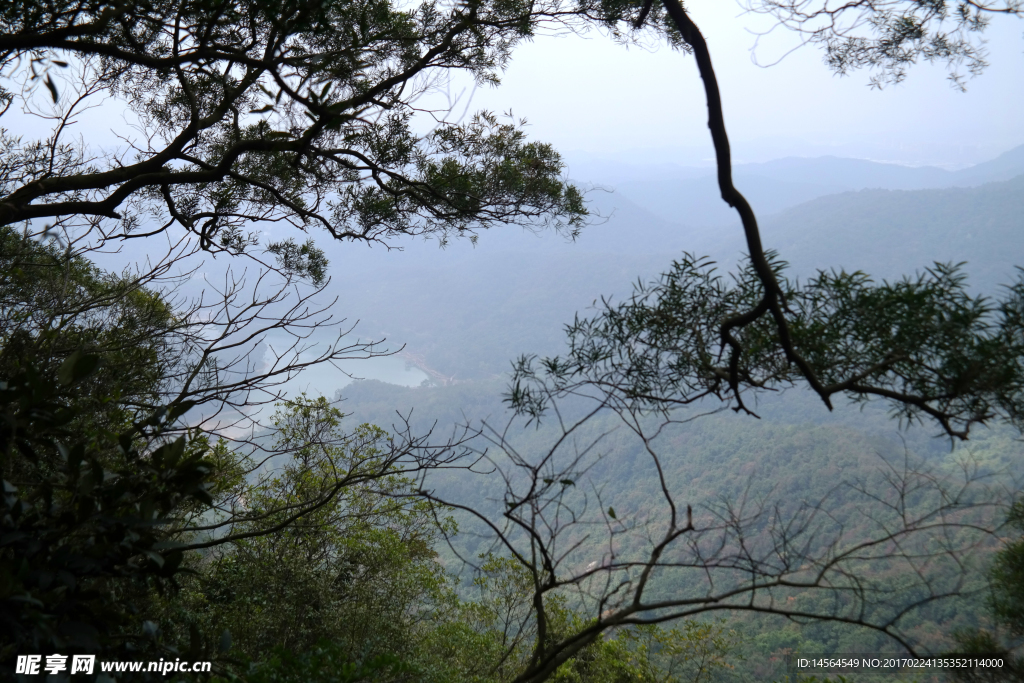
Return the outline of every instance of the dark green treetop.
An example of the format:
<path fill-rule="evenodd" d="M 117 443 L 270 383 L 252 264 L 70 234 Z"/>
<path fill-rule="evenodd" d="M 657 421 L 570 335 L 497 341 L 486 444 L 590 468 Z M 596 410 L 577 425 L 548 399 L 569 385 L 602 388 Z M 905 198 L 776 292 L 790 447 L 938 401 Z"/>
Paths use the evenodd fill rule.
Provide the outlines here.
<path fill-rule="evenodd" d="M 196 236 L 202 250 L 240 252 L 260 241 L 244 229 L 257 222 L 284 222 L 304 231 L 318 227 L 338 239 L 381 243 L 400 235 L 433 235 L 442 239 L 503 223 L 550 224 L 574 234 L 586 216 L 580 192 L 561 178 L 562 160 L 549 145 L 527 141 L 520 124 L 483 111 L 462 121 L 419 101 L 425 93 L 444 86 L 450 71 L 468 72 L 480 83 L 496 83 L 514 47 L 545 23 L 563 24 L 581 11 L 561 3 L 475 2 L 449 7 L 430 2 L 405 7 L 381 0 L 252 2 L 13 2 L 0 9 L 0 107 L 8 115 L 15 100 L 53 124 L 49 135 L 33 141 L 6 127 L 0 136 L 0 226 L 43 221 L 66 227 L 102 227 L 104 237 L 152 235 L 177 225 Z M 135 132 L 119 131 L 131 151 L 98 151 L 68 135 L 77 113 L 111 96 L 128 110 Z M 323 277 L 315 253 L 286 240 L 265 245 L 285 268 Z"/>

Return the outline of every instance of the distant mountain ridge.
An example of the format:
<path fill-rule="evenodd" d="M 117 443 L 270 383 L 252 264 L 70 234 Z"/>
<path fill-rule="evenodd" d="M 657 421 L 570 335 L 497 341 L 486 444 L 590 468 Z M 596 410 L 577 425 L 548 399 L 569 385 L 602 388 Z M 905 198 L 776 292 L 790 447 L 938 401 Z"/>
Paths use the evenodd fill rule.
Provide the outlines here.
<path fill-rule="evenodd" d="M 732 222 L 703 229 L 660 218 L 651 203 L 600 190 L 591 194 L 592 206 L 609 220 L 586 228 L 574 243 L 547 233 L 536 237 L 511 228 L 482 234 L 477 247 L 456 244 L 444 251 L 418 244 L 403 253 L 382 254 L 373 260 L 352 261 L 350 250 L 332 258 L 332 287 L 342 294 L 345 314 L 363 319 L 359 332 L 372 336 L 386 331 L 389 343 L 405 344 L 440 372 L 461 379 L 491 376 L 508 370 L 510 361 L 521 353 L 557 354 L 564 342 L 563 324 L 571 322 L 574 314 L 587 315 L 602 296 L 628 296 L 633 282 L 657 278 L 683 250 L 712 257 L 727 271 L 746 250 L 738 221 L 725 209 Z M 778 213 L 759 215 L 765 245 L 791 264 L 789 275 L 804 280 L 821 269 L 863 270 L 878 279 L 912 275 L 936 261 L 968 262 L 968 281 L 974 290 L 997 294 L 999 285 L 1015 280 L 1015 265 L 1024 264 L 1024 176 L 971 187 L 968 182 L 1014 172 L 1024 161 L 1024 146 L 985 164 L 958 172 L 939 171 L 944 178 L 960 179 L 966 186 L 941 189 L 861 189 L 828 194 L 789 206 L 781 180 L 775 186 Z M 850 160 L 780 160 L 761 168 L 807 168 L 826 165 L 854 170 L 888 166 Z M 676 196 L 665 199 L 687 206 L 681 195 L 725 204 L 697 179 L 678 183 Z M 899 169 L 910 178 L 917 169 Z"/>
<path fill-rule="evenodd" d="M 781 178 L 791 182 L 824 183 L 849 190 L 872 189 L 909 190 L 951 187 L 970 187 L 992 182 L 1009 180 L 1024 173 L 1024 144 L 1006 152 L 993 159 L 962 170 L 952 171 L 930 166 L 913 167 L 856 159 L 829 156 L 814 158 L 787 158 L 756 164 L 743 164 L 736 167 L 737 174 Z"/>
<path fill-rule="evenodd" d="M 935 262 L 968 262 L 969 285 L 981 291 L 996 293 L 999 285 L 1011 282 L 1016 276 L 1015 266 L 1024 264 L 1024 174 L 1010 180 L 988 183 L 980 186 L 921 190 L 863 190 L 822 197 L 789 209 L 766 220 L 761 227 L 766 247 L 777 249 L 791 265 L 793 272 L 806 277 L 821 268 L 841 268 L 866 271 L 877 279 L 896 278 L 928 266 Z"/>
<path fill-rule="evenodd" d="M 829 156 L 812 158 L 790 157 L 767 162 L 737 165 L 734 169 L 734 184 L 746 197 L 761 218 L 822 196 L 848 191 L 868 189 L 913 190 L 979 186 L 986 183 L 1009 180 L 1024 173 L 1024 144 L 993 159 L 959 171 L 949 171 L 935 167 L 911 167 L 865 160 Z M 708 226 L 728 223 L 734 221 L 735 213 L 721 200 L 713 170 L 662 166 L 645 178 L 633 170 L 628 179 L 612 184 L 616 192 L 666 221 L 692 226 Z"/>

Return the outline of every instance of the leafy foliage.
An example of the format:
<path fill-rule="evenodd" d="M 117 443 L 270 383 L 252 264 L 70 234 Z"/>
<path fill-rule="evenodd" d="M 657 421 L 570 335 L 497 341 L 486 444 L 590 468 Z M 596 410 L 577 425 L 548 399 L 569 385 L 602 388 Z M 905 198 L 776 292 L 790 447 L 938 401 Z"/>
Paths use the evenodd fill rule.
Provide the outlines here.
<path fill-rule="evenodd" d="M 954 2 L 924 2 L 908 3 L 895 0 L 864 0 L 849 3 L 811 2 L 804 0 L 764 0 L 748 3 L 754 10 L 778 17 L 782 24 L 806 35 L 808 41 L 822 46 L 826 51 L 826 62 L 836 73 L 845 74 L 861 67 L 877 71 L 871 82 L 876 87 L 900 83 L 906 78 L 909 67 L 921 60 L 944 63 L 954 86 L 963 89 L 965 76 L 958 69 L 964 65 L 970 77 L 976 76 L 987 66 L 984 42 L 980 35 L 989 24 L 993 15 L 1001 14 L 1021 16 L 1021 4 L 1016 0 L 998 3 L 982 3 L 965 0 Z"/>
<path fill-rule="evenodd" d="M 825 395 L 842 393 L 859 402 L 875 397 L 885 400 L 900 419 L 931 418 L 949 435 L 966 438 L 971 426 L 1000 417 L 1024 429 L 1024 279 L 1013 285 L 999 302 L 965 292 L 965 279 L 957 267 L 938 265 L 913 278 L 875 284 L 864 273 L 822 272 L 802 286 L 781 278 L 785 264 L 773 260 L 773 268 L 782 285 L 788 324 L 788 340 L 819 378 Z M 728 345 L 721 326 L 739 310 L 753 310 L 761 296 L 761 282 L 751 267 L 740 272 L 732 285 L 714 271 L 713 263 L 686 255 L 655 283 L 637 286 L 632 298 L 618 306 L 606 302 L 604 311 L 592 319 L 578 319 L 568 329 L 568 356 L 541 359 L 522 357 L 516 365 L 509 400 L 515 410 L 539 419 L 555 396 L 597 390 L 613 405 L 645 409 L 690 404 L 709 396 L 733 399 L 738 409 L 744 406 L 742 393 L 775 390 L 800 383 L 805 376 L 784 351 L 780 329 L 773 319 L 763 317 L 737 330 L 738 351 Z"/>
<path fill-rule="evenodd" d="M 316 285 L 322 284 L 326 277 L 327 260 L 323 252 L 315 247 L 312 240 L 308 240 L 300 247 L 292 238 L 283 242 L 273 243 L 267 246 L 267 251 L 278 257 L 281 268 L 285 272 L 307 277 Z"/>
<path fill-rule="evenodd" d="M 66 390 L 80 387 L 97 368 L 99 357 L 76 352 L 62 364 L 56 383 L 31 366 L 0 381 L 0 408 L 3 420 L 0 435 L 4 493 L 0 545 L 0 657 L 5 661 L 24 650 L 85 652 L 107 656 L 146 648 L 147 636 L 156 635 L 153 623 L 143 623 L 134 600 L 152 589 L 160 591 L 174 585 L 183 557 L 167 530 L 174 512 L 191 499 L 201 506 L 210 504 L 209 482 L 213 468 L 203 459 L 205 440 L 160 440 L 166 425 L 173 423 L 188 406 L 158 414 L 119 436 L 90 423 L 87 416 L 59 396 Z"/>
<path fill-rule="evenodd" d="M 1018 642 L 1024 631 L 1024 538 L 1019 536 L 1010 538 L 996 554 L 989 573 L 990 587 L 987 605 L 997 625 L 1006 629 L 1000 638 L 1000 628 L 993 631 L 976 628 L 959 629 L 956 633 L 957 653 L 973 656 L 996 656 L 1004 660 L 1005 664 L 997 674 L 980 667 L 956 672 L 955 679 L 971 683 L 998 680 L 1015 682 L 1024 680 L 1024 660 L 1014 646 L 1006 644 Z M 1024 501 L 1018 499 L 1011 509 L 1006 524 L 1018 533 L 1024 531 Z"/>
<path fill-rule="evenodd" d="M 254 665 L 242 675 L 229 675 L 224 678 L 215 675 L 213 683 L 234 683 L 239 680 L 248 683 L 307 683 L 312 680 L 321 683 L 356 683 L 367 681 L 391 680 L 409 672 L 411 668 L 393 655 L 383 654 L 358 662 L 350 661 L 346 648 L 335 642 L 325 640 L 312 647 L 298 651 L 293 651 L 281 646 L 276 647 L 264 661 Z"/>
<path fill-rule="evenodd" d="M 31 364 L 40 373 L 55 380 L 60 365 L 79 349 L 102 357 L 104 362 L 82 377 L 73 390 L 56 381 L 52 386 L 64 398 L 73 402 L 97 426 L 103 425 L 116 431 L 133 423 L 137 412 L 155 411 L 165 403 L 163 391 L 171 378 L 174 342 L 183 325 L 164 298 L 145 287 L 148 278 L 104 273 L 80 255 L 62 251 L 54 241 L 40 243 L 6 227 L 0 229 L 0 368 L 14 375 Z"/>
<path fill-rule="evenodd" d="M 220 3 L 215 1 L 116 3 L 77 0 L 55 4 L 18 1 L 0 10 L 0 83 L 42 73 L 53 104 L 46 112 L 54 124 L 48 140 L 27 140 L 5 129 L 0 137 L 0 226 L 50 218 L 58 226 L 95 228 L 113 219 L 102 238 L 152 235 L 176 225 L 199 239 L 197 248 L 216 253 L 250 251 L 260 240 L 252 225 L 260 221 L 283 222 L 305 231 L 315 226 L 337 239 L 379 242 L 401 235 L 434 235 L 441 239 L 504 223 L 551 224 L 574 235 L 587 215 L 578 189 L 561 178 L 562 160 L 550 146 L 525 140 L 521 122 L 503 122 L 487 111 L 453 122 L 450 110 L 426 108 L 416 100 L 447 80 L 449 70 L 468 72 L 479 82 L 497 82 L 513 48 L 543 23 L 560 24 L 580 11 L 552 1 L 538 5 L 486 1 L 444 8 L 431 1 L 408 7 L 381 0 L 352 0 Z M 108 96 L 130 110 L 142 135 L 130 143 L 135 158 L 128 162 L 116 152 L 96 155 L 66 137 L 76 111 Z M 298 257 L 314 279 L 322 276 L 322 252 L 309 262 L 289 238 L 267 244 L 282 270 L 295 272 Z M 433 117 L 433 130 L 421 134 L 420 117 Z M 16 94 L 32 109 L 31 86 Z M 16 95 L 6 88 L 0 92 L 8 106 Z M 142 227 L 153 216 L 160 224 Z M 68 61 L 51 58 L 58 50 Z"/>
<path fill-rule="evenodd" d="M 236 654 L 258 661 L 277 646 L 296 653 L 310 651 L 325 638 L 348 653 L 353 662 L 363 656 L 405 653 L 418 623 L 430 620 L 450 599 L 443 569 L 434 560 L 433 546 L 441 533 L 453 530 L 447 521 L 436 527 L 434 511 L 426 503 L 408 499 L 412 484 L 386 459 L 385 432 L 367 424 L 346 435 L 340 431 L 341 413 L 324 399 L 300 398 L 277 414 L 277 451 L 291 454 L 289 460 L 273 469 L 273 477 L 254 487 L 245 486 L 245 516 L 229 530 L 233 540 L 190 562 L 197 574 L 186 583 L 185 591 L 167 606 L 170 628 L 180 630 L 182 639 L 194 628 L 211 635 L 230 629 Z"/>
<path fill-rule="evenodd" d="M 994 587 L 992 598 L 992 606 L 997 619 L 1007 627 L 1014 636 L 1024 635 L 1024 538 L 1017 538 L 1012 540 L 1000 551 L 992 568 L 992 579 Z M 1018 501 L 1013 507 L 1007 520 L 1009 525 L 1018 532 L 1024 532 L 1024 501 Z"/>
<path fill-rule="evenodd" d="M 0 408 L 0 452 L 4 494 L 0 548 L 0 658 L 6 661 L 15 653 L 30 650 L 72 651 L 115 656 L 152 647 L 156 631 L 140 611 L 145 594 L 173 587 L 184 556 L 173 540 L 173 527 L 179 514 L 208 508 L 217 489 L 218 462 L 206 457 L 211 451 L 208 440 L 175 424 L 192 405 L 188 400 L 160 408 L 167 367 L 166 344 L 179 323 L 166 302 L 135 279 L 104 274 L 83 258 L 63 253 L 52 244 L 39 244 L 6 228 L 0 229 Z"/>

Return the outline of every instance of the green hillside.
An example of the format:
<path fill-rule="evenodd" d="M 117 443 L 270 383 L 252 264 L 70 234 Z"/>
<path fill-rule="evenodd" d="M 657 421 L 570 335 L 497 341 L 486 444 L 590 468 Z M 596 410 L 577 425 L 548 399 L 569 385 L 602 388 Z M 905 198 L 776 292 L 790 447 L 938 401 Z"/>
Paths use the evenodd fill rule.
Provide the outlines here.
<path fill-rule="evenodd" d="M 817 505 L 824 520 L 811 542 L 825 544 L 838 532 L 847 545 L 869 537 L 883 510 L 862 491 L 885 495 L 890 477 L 907 467 L 952 482 L 961 474 L 961 463 L 970 461 L 973 473 L 988 485 L 1007 486 L 1024 472 L 1020 443 L 1007 430 L 981 430 L 968 444 L 954 449 L 922 427 L 899 431 L 884 412 L 871 405 L 862 410 L 840 405 L 832 414 L 815 398 L 797 391 L 763 401 L 758 407 L 762 420 L 725 411 L 673 426 L 652 442 L 677 505 L 692 505 L 697 519 L 708 519 L 728 506 L 744 506 L 748 513 L 761 508 L 766 515 L 750 523 L 752 548 L 769 542 L 776 519 L 800 519 L 802 505 Z M 614 507 L 620 519 L 656 525 L 668 512 L 651 456 L 612 413 L 594 418 L 574 435 L 576 449 L 597 441 L 588 473 L 576 483 L 589 499 L 590 510 Z M 386 427 L 396 422 L 396 411 L 411 417 L 415 429 L 434 427 L 436 435 L 445 436 L 454 424 L 486 422 L 500 431 L 508 422 L 500 400 L 501 382 L 488 380 L 441 387 L 403 388 L 376 382 L 357 382 L 340 393 L 352 421 L 370 421 Z M 779 669 L 763 669 L 764 663 L 793 651 L 808 653 L 897 652 L 897 644 L 883 636 L 842 625 L 814 623 L 807 625 L 742 612 L 729 614 L 730 626 L 742 634 L 744 661 L 734 672 L 738 680 L 760 680 Z M 960 598 L 943 600 L 911 611 L 898 622 L 901 631 L 920 648 L 940 652 L 953 646 L 953 630 L 986 622 L 982 598 L 988 551 L 972 555 L 974 565 Z M 449 471 L 430 476 L 424 485 L 446 499 L 500 519 L 506 494 L 505 483 L 498 476 Z M 495 548 L 493 534 L 464 514 L 451 551 L 441 551 L 451 571 L 465 570 L 455 553 L 468 560 Z M 570 571 L 608 558 L 607 538 L 591 530 L 568 531 L 564 545 L 580 544 L 564 568 Z M 522 453 L 539 457 L 561 433 L 552 423 L 508 433 L 508 443 Z M 884 573 L 867 575 L 895 591 L 877 610 L 897 610 L 921 596 L 918 592 L 898 589 L 908 580 L 907 568 L 894 563 Z M 700 573 L 662 571 L 651 590 L 653 595 L 673 596 L 705 590 Z M 641 532 L 619 538 L 618 557 L 641 556 L 649 543 Z M 796 590 L 791 596 L 810 611 L 824 609 L 822 602 L 834 597 Z M 495 463 L 502 463 L 501 449 L 478 439 L 476 449 L 489 448 Z M 935 586 L 955 575 L 933 565 Z M 910 515 L 926 508 L 927 499 L 911 500 Z M 570 405 L 562 417 L 571 420 L 583 407 Z M 583 510 L 582 497 L 573 503 Z"/>
<path fill-rule="evenodd" d="M 878 406 L 839 406 L 831 413 L 815 397 L 795 391 L 762 399 L 755 409 L 761 419 L 722 411 L 710 402 L 675 416 L 678 421 L 645 444 L 611 412 L 600 413 L 576 429 L 551 455 L 554 469 L 583 453 L 563 503 L 573 523 L 557 531 L 561 570 L 571 574 L 612 561 L 640 561 L 669 513 L 664 490 L 702 526 L 734 516 L 743 521 L 744 542 L 755 556 L 772 557 L 780 529 L 794 529 L 793 543 L 810 556 L 839 552 L 877 536 L 879 530 L 920 516 L 937 504 L 930 487 L 939 481 L 955 490 L 959 476 L 980 480 L 955 503 L 964 507 L 986 495 L 1006 497 L 1024 472 L 1019 443 L 1007 429 L 982 429 L 957 448 L 918 425 L 902 431 Z M 450 378 L 447 384 L 406 388 L 373 381 L 354 382 L 336 393 L 349 426 L 368 422 L 386 429 L 402 429 L 407 418 L 413 432 L 441 440 L 467 426 L 484 432 L 466 445 L 482 459 L 472 468 L 434 471 L 418 484 L 442 498 L 497 521 L 529 482 L 507 456 L 512 452 L 533 463 L 564 435 L 554 420 L 524 428 L 511 422 L 502 400 L 509 361 L 521 353 L 558 353 L 564 343 L 562 324 L 587 313 L 600 295 L 622 295 L 638 277 L 654 278 L 686 244 L 729 263 L 742 249 L 737 229 L 693 230 L 662 220 L 642 204 L 602 193 L 595 196 L 608 220 L 573 244 L 531 235 L 483 235 L 477 248 L 456 245 L 444 251 L 420 249 L 342 265 L 333 283 L 355 309 L 364 335 L 383 334 L 407 347 L 425 365 Z M 1021 253 L 1024 178 L 978 186 L 937 190 L 863 190 L 820 197 L 763 220 L 766 244 L 792 263 L 792 273 L 805 277 L 819 267 L 860 268 L 878 277 L 895 277 L 940 260 L 967 261 L 972 284 L 988 292 L 1008 277 Z M 864 609 L 874 618 L 895 618 L 894 628 L 916 647 L 937 653 L 950 649 L 956 629 L 987 624 L 985 569 L 998 542 L 964 530 L 947 539 L 911 540 L 892 561 L 867 558 L 850 564 L 874 597 L 860 604 L 820 590 L 783 590 L 774 596 L 809 613 Z M 877 633 L 833 623 L 786 621 L 744 610 L 742 601 L 726 602 L 728 624 L 742 643 L 730 680 L 778 680 L 786 654 L 897 652 L 897 643 Z M 655 572 L 647 597 L 703 597 L 711 588 L 745 580 L 728 566 L 702 572 L 686 559 L 694 551 L 681 544 L 667 549 L 664 559 L 679 566 Z M 465 598 L 475 576 L 463 561 L 501 550 L 492 530 L 465 512 L 455 513 L 460 533 L 436 548 L 447 570 L 461 575 Z M 958 557 L 959 567 L 939 559 L 916 565 L 906 558 L 927 555 L 932 541 L 972 550 Z M 1002 507 L 965 512 L 964 522 L 1000 520 Z M 586 413 L 585 403 L 564 404 L 562 418 L 570 423 Z M 593 617 L 598 606 L 581 593 L 575 605 Z M 636 424 L 657 432 L 660 418 L 651 415 Z M 623 528 L 610 536 L 607 513 Z M 928 591 L 957 595 L 931 602 Z M 522 544 L 523 532 L 512 529 L 509 540 Z M 893 484 L 910 486 L 894 499 Z"/>
<path fill-rule="evenodd" d="M 683 250 L 710 255 L 723 264 L 734 263 L 744 249 L 739 225 L 700 230 L 664 222 L 637 204 L 606 193 L 594 193 L 594 201 L 607 220 L 588 229 L 575 244 L 553 236 L 483 234 L 478 248 L 457 244 L 443 251 L 424 244 L 411 244 L 407 253 L 385 254 L 371 260 L 337 262 L 332 281 L 350 318 L 361 320 L 360 334 L 385 336 L 396 345 L 404 343 L 430 367 L 447 376 L 465 379 L 493 376 L 507 371 L 509 360 L 523 353 L 554 354 L 562 347 L 562 326 L 579 313 L 583 316 L 599 297 L 628 295 L 636 278 L 653 279 Z M 969 283 L 979 291 L 996 292 L 998 284 L 1010 281 L 1024 251 L 1024 175 L 1013 180 L 969 188 L 906 191 L 866 190 L 825 196 L 762 219 L 764 243 L 791 263 L 791 274 L 805 278 L 822 268 L 860 269 L 878 278 L 894 278 L 928 267 L 935 261 L 966 261 Z"/>
<path fill-rule="evenodd" d="M 1009 181 L 991 183 L 974 188 L 954 188 L 912 191 L 866 190 L 820 198 L 786 211 L 764 222 L 763 234 L 766 245 L 779 251 L 798 273 L 810 273 L 817 268 L 844 268 L 848 270 L 862 270 L 880 278 L 894 278 L 937 261 L 967 262 L 972 285 L 983 291 L 994 291 L 998 284 L 1011 281 L 1015 265 L 1024 264 L 1024 180 L 1024 175 Z"/>

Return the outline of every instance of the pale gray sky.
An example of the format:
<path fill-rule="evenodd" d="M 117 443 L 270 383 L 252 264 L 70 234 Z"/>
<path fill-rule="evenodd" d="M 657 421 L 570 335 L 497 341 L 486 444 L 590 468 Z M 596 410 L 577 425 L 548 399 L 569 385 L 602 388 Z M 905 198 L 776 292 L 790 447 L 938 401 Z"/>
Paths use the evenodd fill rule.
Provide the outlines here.
<path fill-rule="evenodd" d="M 957 166 L 984 161 L 1024 142 L 1020 113 L 1024 108 L 1024 20 L 996 18 L 988 33 L 991 67 L 962 94 L 949 86 L 944 69 L 922 65 L 912 70 L 906 84 L 879 92 L 867 88 L 868 74 L 836 78 L 823 64 L 821 51 L 805 46 L 773 67 L 762 68 L 752 63 L 750 50 L 756 39 L 747 29 L 768 28 L 758 17 L 742 16 L 735 0 L 693 0 L 687 5 L 709 42 L 720 82 L 736 162 L 760 161 L 787 156 L 838 155 L 897 162 Z M 702 165 L 712 158 L 703 91 L 691 56 L 665 49 L 628 49 L 595 32 L 588 37 L 540 37 L 516 50 L 501 87 L 475 91 L 471 109 L 485 108 L 528 118 L 530 138 L 553 143 L 568 158 L 570 175 L 596 160 Z M 124 139 L 138 136 L 120 103 L 109 103 L 81 116 L 75 132 L 96 147 L 124 145 Z M 361 375 L 417 384 L 422 378 L 397 361 L 356 371 Z M 774 61 L 794 45 L 794 36 L 781 30 L 762 40 L 757 56 L 762 64 Z M 330 395 L 345 380 L 328 372 L 318 384 L 305 375 L 289 384 L 288 390 L 310 389 Z M 46 122 L 12 113 L 4 124 L 16 124 L 22 134 L 47 131 Z M 126 254 L 96 259 L 114 269 L 122 267 Z M 226 264 L 209 260 L 205 268 L 215 273 Z M 434 244 L 419 246 L 420 252 L 438 252 Z M 197 273 L 191 285 L 204 286 Z M 603 180 L 578 174 L 579 180 Z M 45 110 L 46 92 L 38 99 Z"/>
<path fill-rule="evenodd" d="M 1024 34 L 1024 20 L 996 16 L 986 33 L 990 67 L 962 93 L 949 86 L 943 66 L 917 65 L 905 83 L 880 91 L 869 89 L 866 71 L 847 77 L 834 76 L 824 64 L 822 51 L 810 45 L 799 48 L 771 67 L 754 64 L 755 32 L 772 28 L 768 17 L 743 13 L 736 0 L 695 0 L 687 5 L 709 43 L 719 79 L 735 161 L 762 161 L 787 156 L 839 155 L 918 165 L 933 164 L 954 168 L 984 161 L 1024 142 Z M 583 166 L 594 157 L 636 163 L 709 164 L 712 154 L 700 81 L 692 57 L 663 47 L 651 50 L 624 47 L 595 31 L 588 36 L 542 36 L 517 48 L 500 87 L 475 90 L 470 110 L 487 109 L 527 118 L 531 138 L 553 143 L 573 166 Z M 135 137 L 122 105 L 110 102 L 78 116 L 74 134 L 82 134 L 88 144 L 103 147 L 124 146 L 119 136 Z M 797 44 L 797 36 L 783 28 L 761 38 L 755 56 L 762 65 L 775 62 Z M 20 135 L 46 135 L 51 123 L 9 111 L 4 123 Z M 33 99 L 40 110 L 49 110 L 47 94 L 39 91 Z M 452 93 L 466 87 L 455 82 Z"/>
<path fill-rule="evenodd" d="M 906 83 L 880 91 L 869 89 L 867 72 L 845 77 L 834 76 L 824 64 L 822 51 L 812 46 L 802 47 L 772 67 L 755 66 L 750 53 L 757 37 L 749 31 L 770 28 L 766 17 L 742 13 L 735 0 L 704 0 L 686 5 L 708 40 L 719 79 L 736 160 L 759 161 L 790 155 L 811 156 L 830 154 L 914 164 L 960 165 L 981 162 L 1024 142 L 1021 112 L 1024 108 L 1024 20 L 996 16 L 986 34 L 991 66 L 962 93 L 950 87 L 943 67 L 924 64 L 912 68 Z M 541 37 L 517 50 L 500 88 L 479 90 L 472 105 L 528 118 L 531 136 L 555 144 L 571 162 L 587 155 L 692 164 L 711 157 L 703 94 L 693 59 L 666 47 L 651 51 L 625 48 L 594 32 L 590 37 Z M 771 63 L 796 44 L 796 36 L 782 28 L 761 39 L 756 54 L 759 63 Z"/>

